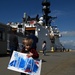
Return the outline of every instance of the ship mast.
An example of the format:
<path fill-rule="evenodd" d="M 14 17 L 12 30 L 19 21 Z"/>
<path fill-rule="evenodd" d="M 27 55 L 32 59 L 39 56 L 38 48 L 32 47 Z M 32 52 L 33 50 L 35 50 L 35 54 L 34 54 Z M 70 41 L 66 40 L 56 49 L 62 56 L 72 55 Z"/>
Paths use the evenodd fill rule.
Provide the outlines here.
<path fill-rule="evenodd" d="M 51 25 L 52 20 L 56 19 L 58 17 L 55 17 L 49 16 L 49 13 L 51 13 L 50 7 L 51 3 L 47 0 L 43 0 L 42 4 L 43 8 L 42 7 L 44 22 L 45 20 L 45 25 L 43 26 L 46 26 L 48 28 L 49 32 L 50 39 L 52 46 L 52 50 L 54 50 L 55 39 L 55 35 L 53 31 L 53 29 Z"/>

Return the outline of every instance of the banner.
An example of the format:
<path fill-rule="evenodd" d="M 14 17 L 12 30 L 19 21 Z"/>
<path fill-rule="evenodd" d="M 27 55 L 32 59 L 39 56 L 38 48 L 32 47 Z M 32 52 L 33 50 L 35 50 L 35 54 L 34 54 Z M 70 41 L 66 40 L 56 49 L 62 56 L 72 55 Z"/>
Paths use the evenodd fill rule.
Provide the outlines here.
<path fill-rule="evenodd" d="M 31 57 L 27 57 L 27 54 L 22 53 L 20 52 L 14 51 L 8 65 L 7 69 L 19 72 L 28 74 L 33 75 L 40 75 L 41 69 L 42 60 L 35 60 Z"/>

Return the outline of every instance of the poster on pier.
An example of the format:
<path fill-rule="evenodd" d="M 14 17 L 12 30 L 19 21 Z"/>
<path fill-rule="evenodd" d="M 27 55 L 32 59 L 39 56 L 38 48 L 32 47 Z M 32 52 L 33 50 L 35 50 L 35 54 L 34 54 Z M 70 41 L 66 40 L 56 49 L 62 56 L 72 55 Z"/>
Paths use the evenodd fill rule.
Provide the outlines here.
<path fill-rule="evenodd" d="M 8 65 L 7 69 L 19 72 L 24 73 L 31 75 L 40 75 L 41 71 L 41 68 L 42 60 L 35 60 L 31 57 L 27 57 L 27 54 L 22 53 L 15 51 L 14 51 Z"/>

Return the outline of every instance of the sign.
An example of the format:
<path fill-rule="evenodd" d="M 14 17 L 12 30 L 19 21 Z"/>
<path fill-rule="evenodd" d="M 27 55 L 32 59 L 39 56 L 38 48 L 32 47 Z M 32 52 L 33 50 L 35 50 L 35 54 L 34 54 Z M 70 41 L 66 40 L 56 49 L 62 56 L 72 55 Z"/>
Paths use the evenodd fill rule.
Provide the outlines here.
<path fill-rule="evenodd" d="M 27 54 L 22 53 L 20 52 L 14 51 L 8 65 L 7 69 L 15 71 L 24 73 L 32 75 L 40 75 L 41 69 L 41 64 L 42 60 L 35 60 L 31 57 L 27 57 Z"/>

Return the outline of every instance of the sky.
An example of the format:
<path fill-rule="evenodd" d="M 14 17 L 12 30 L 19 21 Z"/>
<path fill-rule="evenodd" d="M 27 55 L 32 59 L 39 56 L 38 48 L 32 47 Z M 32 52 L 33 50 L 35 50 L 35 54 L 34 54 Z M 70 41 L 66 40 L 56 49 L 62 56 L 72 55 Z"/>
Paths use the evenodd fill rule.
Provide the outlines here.
<path fill-rule="evenodd" d="M 57 19 L 53 20 L 55 21 L 51 23 L 52 26 L 55 25 L 57 26 L 60 32 L 61 35 L 62 33 L 62 37 L 60 37 L 60 42 L 67 48 L 71 48 L 75 49 L 75 0 L 47 0 L 50 1 L 51 5 L 50 6 L 51 13 L 49 15 L 53 17 L 56 17 L 57 15 Z M 38 13 L 40 17 L 43 15 L 42 9 L 43 5 L 42 7 L 42 1 L 44 0 L 0 0 L 0 22 L 6 24 L 9 22 L 22 22 L 22 20 L 24 12 L 28 13 L 26 14 L 32 17 L 35 17 Z"/>

